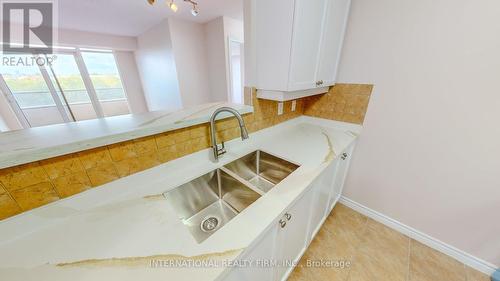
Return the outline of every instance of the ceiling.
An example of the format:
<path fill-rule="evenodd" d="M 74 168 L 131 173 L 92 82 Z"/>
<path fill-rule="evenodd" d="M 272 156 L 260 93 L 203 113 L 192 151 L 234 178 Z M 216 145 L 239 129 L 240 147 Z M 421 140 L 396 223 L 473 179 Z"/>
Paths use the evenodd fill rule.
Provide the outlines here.
<path fill-rule="evenodd" d="M 59 28 L 119 35 L 136 36 L 142 33 L 168 17 L 174 17 L 200 23 L 204 23 L 220 16 L 226 16 L 237 19 L 243 20 L 243 0 L 198 0 L 200 13 L 197 17 L 192 16 L 190 11 L 192 6 L 188 3 L 185 3 L 181 0 L 174 0 L 180 9 L 174 14 L 169 8 L 167 4 L 167 0 L 156 0 L 157 3 L 152 6 L 148 4 L 146 0 L 58 0 Z"/>

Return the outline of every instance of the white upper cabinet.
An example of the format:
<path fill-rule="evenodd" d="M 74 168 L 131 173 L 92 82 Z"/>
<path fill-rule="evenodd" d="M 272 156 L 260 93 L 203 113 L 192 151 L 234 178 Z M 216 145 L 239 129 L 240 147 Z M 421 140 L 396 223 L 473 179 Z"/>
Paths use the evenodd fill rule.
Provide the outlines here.
<path fill-rule="evenodd" d="M 322 36 L 321 31 L 323 27 L 325 6 L 327 0 L 296 0 L 295 4 L 293 30 L 291 45 L 291 54 L 290 58 L 291 62 L 289 73 L 288 91 L 310 89 L 316 87 L 316 72 L 317 72 Z"/>
<path fill-rule="evenodd" d="M 335 84 L 338 64 L 351 0 L 246 0 L 245 9 L 245 27 L 247 47 L 246 54 L 248 64 L 252 64 L 247 69 L 247 86 L 255 86 L 258 90 L 259 97 L 276 100 L 289 100 L 326 92 L 330 86 Z"/>
<path fill-rule="evenodd" d="M 323 82 L 326 86 L 334 85 L 336 82 L 337 71 L 340 59 L 346 25 L 348 17 L 350 5 L 350 0 L 327 0 L 326 9 L 325 11 L 328 16 L 326 16 L 323 29 L 320 58 L 318 64 L 317 77 L 316 79 Z"/>

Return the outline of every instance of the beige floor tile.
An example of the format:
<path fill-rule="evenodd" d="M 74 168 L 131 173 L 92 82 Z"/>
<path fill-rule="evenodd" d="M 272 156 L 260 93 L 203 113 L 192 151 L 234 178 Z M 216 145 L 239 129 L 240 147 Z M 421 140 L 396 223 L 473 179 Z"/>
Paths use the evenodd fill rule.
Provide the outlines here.
<path fill-rule="evenodd" d="M 492 279 L 487 275 L 485 274 L 467 266 L 465 266 L 466 273 L 467 279 L 465 280 L 470 281 L 489 281 Z"/>
<path fill-rule="evenodd" d="M 352 259 L 357 247 L 361 242 L 361 238 L 368 218 L 340 204 L 338 204 L 335 208 L 332 213 L 327 219 L 311 244 L 309 248 L 311 254 L 321 258 L 348 259 Z"/>
<path fill-rule="evenodd" d="M 346 280 L 349 271 L 351 267 L 352 259 L 357 247 L 361 241 L 362 232 L 367 221 L 366 217 L 340 204 L 338 204 L 323 225 L 323 226 L 314 239 L 301 260 L 299 265 L 292 274 L 289 279 L 295 281 L 309 280 L 328 281 Z M 321 260 L 342 263 L 344 266 L 337 266 L 321 267 L 311 266 L 311 261 L 316 262 Z M 310 261 L 308 268 L 308 260 Z"/>
<path fill-rule="evenodd" d="M 406 281 L 407 275 L 407 266 L 405 267 L 400 264 L 395 257 L 386 257 L 382 259 L 373 257 L 368 253 L 361 253 L 355 257 L 352 267 L 347 280 L 352 281 Z M 390 263 L 394 261 L 394 265 Z"/>
<path fill-rule="evenodd" d="M 327 219 L 301 260 L 299 265 L 288 279 L 294 281 L 362 281 L 366 280 L 373 281 L 472 281 L 489 281 L 489 277 L 468 267 L 457 261 L 375 221 L 366 217 L 343 205 L 337 204 L 333 212 Z M 346 268 L 322 267 L 308 266 L 308 261 L 317 261 L 319 260 L 333 260 L 337 261 L 346 260 L 353 263 Z"/>
<path fill-rule="evenodd" d="M 369 219 L 364 233 L 362 239 L 359 249 L 354 257 L 354 261 L 352 269 L 349 274 L 349 280 L 355 281 L 372 280 L 398 280 L 405 281 L 407 277 L 408 273 L 409 239 L 408 237 L 381 224 Z"/>
<path fill-rule="evenodd" d="M 337 221 L 342 224 L 343 227 L 347 227 L 353 230 L 358 230 L 364 227 L 367 220 L 367 217 L 341 204 L 337 204 L 334 209 L 330 215 L 326 220 L 322 228 L 338 228 L 331 223 Z"/>
<path fill-rule="evenodd" d="M 412 239 L 410 247 L 410 281 L 444 281 L 442 280 L 451 281 L 465 281 L 466 277 L 465 268 L 463 264 L 446 255 L 428 247 Z"/>

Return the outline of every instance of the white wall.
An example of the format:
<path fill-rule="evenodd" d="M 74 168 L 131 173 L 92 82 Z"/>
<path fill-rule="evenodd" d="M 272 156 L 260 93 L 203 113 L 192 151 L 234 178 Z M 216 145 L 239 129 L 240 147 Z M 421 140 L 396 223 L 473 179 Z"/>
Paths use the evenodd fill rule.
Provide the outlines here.
<path fill-rule="evenodd" d="M 212 101 L 229 101 L 231 83 L 230 82 L 228 47 L 228 39 L 231 38 L 239 40 L 242 42 L 244 41 L 244 31 L 243 22 L 227 17 L 219 17 L 205 24 L 206 44 L 210 82 Z"/>
<path fill-rule="evenodd" d="M 211 98 L 210 93 L 210 87 L 207 62 L 207 55 L 205 45 L 205 38 L 204 25 L 197 23 L 172 18 L 168 20 L 170 31 L 179 87 L 183 106 L 186 107 L 197 105 L 209 102 Z"/>
<path fill-rule="evenodd" d="M 137 38 L 128 36 L 121 36 L 106 34 L 97 33 L 72 30 L 65 30 L 63 29 L 58 31 L 58 39 L 56 44 L 62 45 L 77 46 L 84 48 L 100 48 L 117 50 L 124 51 L 134 51 L 137 47 Z"/>
<path fill-rule="evenodd" d="M 139 73 L 135 58 L 134 52 L 124 51 L 114 51 L 115 58 L 125 92 L 126 93 L 131 113 L 135 114 L 140 113 L 147 112 L 148 110 Z"/>
<path fill-rule="evenodd" d="M 378 0 L 353 0 L 351 13 L 340 67 L 339 82 L 374 83 L 375 87 L 362 134 L 347 180 L 345 194 L 349 198 L 473 255 L 496 265 L 500 266 L 500 226 L 499 222 L 500 204 L 500 94 L 498 86 L 500 79 L 500 2 L 496 0 L 469 1 L 463 0 Z"/>
<path fill-rule="evenodd" d="M 244 42 L 244 28 L 243 23 L 242 21 L 227 17 L 223 17 L 224 23 L 224 27 L 226 46 L 228 46 L 227 42 L 229 37 L 230 38 L 235 39 L 239 41 Z"/>
<path fill-rule="evenodd" d="M 233 40 L 244 43 L 244 27 L 243 22 L 238 20 L 227 17 L 223 17 L 224 27 L 224 41 L 225 49 L 226 71 L 226 80 L 228 92 L 227 93 L 228 99 L 227 97 L 228 102 L 233 100 L 232 95 L 232 88 L 231 67 L 232 69 L 231 62 L 229 43 L 229 40 Z M 242 66 L 236 71 L 244 71 L 244 56 L 241 56 L 240 58 Z M 244 74 L 240 76 L 244 81 Z"/>
<path fill-rule="evenodd" d="M 211 96 L 212 101 L 227 101 L 228 97 L 228 87 L 226 73 L 226 63 L 224 29 L 224 21 L 222 17 L 219 17 L 205 24 L 206 42 L 206 47 L 209 73 Z"/>
<path fill-rule="evenodd" d="M 143 87 L 146 100 L 149 110 L 177 110 L 183 107 L 181 101 L 176 69 L 170 36 L 168 20 L 165 20 L 138 37 L 138 48 L 136 52 L 136 59 Z"/>
<path fill-rule="evenodd" d="M 101 48 L 125 51 L 134 51 L 137 47 L 137 41 L 136 37 L 126 36 L 122 36 L 107 34 L 64 29 L 59 29 L 57 32 L 57 37 L 55 40 L 54 45 L 59 46 L 70 46 L 72 47 L 77 46 L 83 48 Z M 12 24 L 12 28 L 15 30 L 19 30 L 19 32 L 12 32 L 11 42 L 23 43 L 22 25 L 18 24 Z"/>
<path fill-rule="evenodd" d="M 257 76 L 256 71 L 257 62 L 256 57 L 256 41 L 255 28 L 251 27 L 255 24 L 251 21 L 255 21 L 256 17 L 255 12 L 256 8 L 254 7 L 257 1 L 245 0 L 243 1 L 244 7 L 244 39 L 245 43 L 244 54 L 244 60 L 246 61 L 244 64 L 244 87 L 252 87 L 256 85 L 255 77 Z"/>

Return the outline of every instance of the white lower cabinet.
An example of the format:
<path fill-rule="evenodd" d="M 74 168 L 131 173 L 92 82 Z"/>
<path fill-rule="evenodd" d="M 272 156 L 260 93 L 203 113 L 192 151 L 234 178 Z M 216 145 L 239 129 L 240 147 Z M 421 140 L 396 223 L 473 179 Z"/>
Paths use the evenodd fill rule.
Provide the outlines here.
<path fill-rule="evenodd" d="M 242 261 L 250 261 L 253 263 L 248 266 L 236 267 L 231 270 L 224 280 L 227 281 L 253 281 L 257 280 L 262 281 L 271 281 L 274 275 L 275 268 L 270 264 L 266 264 L 274 260 L 274 252 L 276 235 L 279 227 L 276 225 L 266 232 L 266 233 L 257 243 L 244 253 L 240 259 Z"/>
<path fill-rule="evenodd" d="M 339 158 L 336 159 L 337 166 L 334 177 L 333 184 L 332 196 L 330 198 L 328 213 L 333 209 L 337 201 L 340 197 L 342 193 L 345 181 L 349 167 L 350 163 L 351 156 L 354 150 L 355 144 L 352 144 L 341 154 Z"/>
<path fill-rule="evenodd" d="M 299 260 L 308 245 L 308 226 L 313 195 L 311 192 L 307 192 L 290 207 L 279 221 L 279 229 L 276 237 L 275 260 L 281 266 L 277 266 L 274 271 L 275 275 L 273 280 L 278 281 L 286 279 L 293 269 L 293 264 Z"/>
<path fill-rule="evenodd" d="M 293 270 L 293 264 L 298 262 L 301 257 L 340 197 L 350 162 L 350 156 L 354 149 L 354 144 L 352 144 L 318 176 L 303 194 L 292 204 L 286 210 L 276 223 L 264 233 L 254 245 L 246 249 L 240 260 L 250 261 L 252 266 L 232 268 L 222 280 L 228 281 L 248 281 L 252 280 L 267 281 L 285 281 Z"/>
<path fill-rule="evenodd" d="M 328 215 L 332 209 L 329 208 L 331 203 L 331 199 L 333 195 L 333 185 L 335 177 L 338 167 L 338 161 L 335 161 L 318 177 L 314 183 L 311 188 L 311 192 L 313 195 L 313 201 L 311 205 L 311 209 L 310 224 L 308 229 L 309 231 L 308 236 L 310 242 L 319 230 L 324 220 Z"/>

